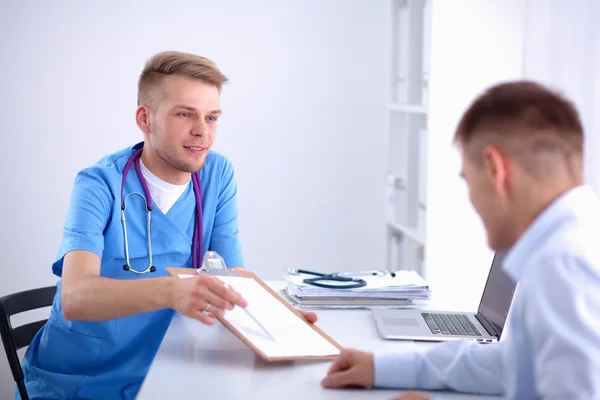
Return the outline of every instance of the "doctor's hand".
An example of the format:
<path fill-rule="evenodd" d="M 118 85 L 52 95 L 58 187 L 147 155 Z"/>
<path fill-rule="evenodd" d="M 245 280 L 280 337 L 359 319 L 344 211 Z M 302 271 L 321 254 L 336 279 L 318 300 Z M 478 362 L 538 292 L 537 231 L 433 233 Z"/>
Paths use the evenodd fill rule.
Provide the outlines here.
<path fill-rule="evenodd" d="M 372 353 L 364 352 L 350 349 L 342 351 L 339 356 L 335 359 L 328 372 L 326 377 L 321 382 L 322 386 L 326 388 L 339 388 L 347 386 L 356 386 L 369 388 L 373 386 L 374 382 L 374 359 Z"/>
<path fill-rule="evenodd" d="M 222 281 L 215 277 L 206 275 L 199 275 L 192 278 L 175 278 L 172 294 L 171 307 L 179 313 L 188 317 L 196 319 L 208 325 L 213 325 L 216 321 L 215 317 L 223 317 L 225 310 L 232 310 L 234 306 L 247 307 L 247 301 L 235 290 L 225 285 Z"/>
<path fill-rule="evenodd" d="M 300 312 L 304 318 L 306 320 L 310 323 L 314 323 L 317 322 L 318 318 L 317 314 L 313 312 L 309 312 L 298 308 L 296 310 Z"/>

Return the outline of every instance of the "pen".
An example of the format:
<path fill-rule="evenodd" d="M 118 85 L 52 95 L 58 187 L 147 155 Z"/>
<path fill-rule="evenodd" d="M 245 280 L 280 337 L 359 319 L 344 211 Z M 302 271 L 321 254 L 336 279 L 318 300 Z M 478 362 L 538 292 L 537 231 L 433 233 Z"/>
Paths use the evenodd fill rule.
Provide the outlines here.
<path fill-rule="evenodd" d="M 263 332 L 270 340 L 275 341 L 275 339 L 253 314 L 246 308 L 242 308 L 245 312 L 255 323 L 255 324 L 259 326 Z M 234 289 L 229 285 L 230 284 L 225 283 L 225 287 Z"/>
<path fill-rule="evenodd" d="M 215 270 L 224 271 L 227 276 L 235 276 L 227 267 L 224 260 L 217 252 L 213 251 L 209 251 L 204 255 L 202 266 L 206 268 L 207 271 Z M 245 312 L 261 329 L 265 335 L 269 337 L 272 341 L 276 341 L 273 337 L 255 317 L 245 308 L 242 308 Z M 227 288 L 232 288 L 229 284 L 225 283 L 224 286 Z M 200 269 L 198 269 L 198 273 L 200 273 Z"/>
<path fill-rule="evenodd" d="M 246 313 L 262 330 L 264 334 L 270 338 L 270 340 L 275 341 L 275 340 L 273 337 L 264 327 L 247 309 L 248 308 L 243 308 L 243 309 Z"/>

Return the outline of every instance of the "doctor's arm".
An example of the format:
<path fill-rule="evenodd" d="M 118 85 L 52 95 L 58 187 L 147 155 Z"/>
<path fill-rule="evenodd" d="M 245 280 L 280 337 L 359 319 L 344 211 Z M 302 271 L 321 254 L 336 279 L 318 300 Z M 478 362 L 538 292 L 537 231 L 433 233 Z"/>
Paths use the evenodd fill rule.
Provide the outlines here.
<path fill-rule="evenodd" d="M 529 336 L 534 337 L 533 344 L 535 357 L 534 368 L 538 389 L 542 399 L 595 399 L 600 397 L 600 276 L 593 266 L 586 265 L 583 261 L 571 256 L 555 256 L 544 263 L 544 285 L 540 285 L 529 293 L 524 306 L 525 322 Z"/>
<path fill-rule="evenodd" d="M 74 250 L 65 255 L 63 266 L 61 299 L 64 317 L 69 320 L 100 321 L 109 320 L 171 307 L 186 316 L 197 319 L 206 324 L 212 325 L 217 321 L 212 315 L 222 316 L 225 309 L 230 310 L 235 305 L 244 307 L 248 304 L 235 290 L 225 287 L 220 280 L 209 276 L 201 276 L 185 279 L 170 277 L 163 277 L 129 280 L 119 280 L 100 276 L 100 259 L 97 254 L 84 250 Z M 211 314 L 202 313 L 209 303 Z"/>

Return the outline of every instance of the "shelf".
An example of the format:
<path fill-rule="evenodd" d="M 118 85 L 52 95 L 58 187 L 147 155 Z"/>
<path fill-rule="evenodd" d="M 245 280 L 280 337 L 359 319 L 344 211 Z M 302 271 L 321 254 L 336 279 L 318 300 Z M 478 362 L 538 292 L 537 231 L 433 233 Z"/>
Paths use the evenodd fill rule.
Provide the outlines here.
<path fill-rule="evenodd" d="M 426 104 L 428 100 L 428 55 L 423 54 L 429 50 L 425 42 L 429 37 L 429 15 L 428 0 L 392 0 L 392 21 L 391 28 L 392 40 L 391 91 L 390 101 L 399 103 L 418 104 Z"/>
<path fill-rule="evenodd" d="M 394 111 L 398 111 L 410 113 L 421 114 L 427 114 L 428 110 L 427 107 L 419 105 L 414 105 L 395 103 L 390 103 L 389 105 L 389 109 Z"/>
<path fill-rule="evenodd" d="M 422 270 L 424 261 L 424 250 L 426 243 L 426 211 L 424 206 L 427 202 L 426 183 L 428 150 L 429 78 L 429 47 L 431 24 L 431 0 L 390 0 L 390 23 L 391 48 L 388 102 L 386 106 L 387 121 L 386 126 L 387 175 L 385 181 L 387 250 L 387 262 L 390 269 L 413 269 Z"/>
<path fill-rule="evenodd" d="M 423 245 L 423 240 L 422 236 L 418 230 L 395 222 L 388 221 L 388 227 L 395 231 L 397 233 L 404 235 L 409 238 L 415 241 L 421 245 Z"/>

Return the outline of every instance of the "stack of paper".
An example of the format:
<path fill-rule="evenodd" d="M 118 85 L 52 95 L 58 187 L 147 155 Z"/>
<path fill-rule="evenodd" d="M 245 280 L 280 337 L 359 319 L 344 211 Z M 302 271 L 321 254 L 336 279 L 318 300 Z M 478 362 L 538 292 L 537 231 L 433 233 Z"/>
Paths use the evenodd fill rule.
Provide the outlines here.
<path fill-rule="evenodd" d="M 302 282 L 309 276 L 301 275 L 288 275 L 285 293 L 290 300 L 298 306 L 306 308 L 310 307 L 321 308 L 355 308 L 396 307 L 409 306 L 429 300 L 431 293 L 429 286 L 416 271 L 396 271 L 394 276 L 389 275 L 381 276 L 360 276 L 367 282 L 366 286 L 352 289 L 338 288 L 323 288 Z M 343 286 L 348 282 L 322 281 L 321 283 Z"/>

